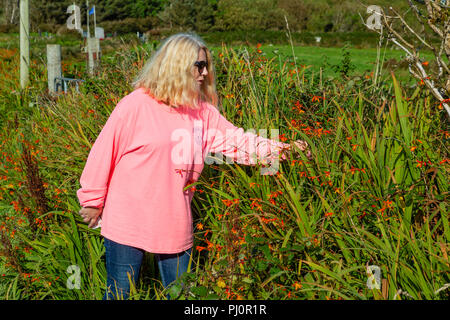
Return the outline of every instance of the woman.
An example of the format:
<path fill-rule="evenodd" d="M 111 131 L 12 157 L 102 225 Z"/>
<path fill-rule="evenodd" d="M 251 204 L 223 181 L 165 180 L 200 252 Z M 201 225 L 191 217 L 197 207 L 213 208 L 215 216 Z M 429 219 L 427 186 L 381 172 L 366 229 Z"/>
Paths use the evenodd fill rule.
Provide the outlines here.
<path fill-rule="evenodd" d="M 193 244 L 193 229 L 190 205 L 194 192 L 186 187 L 199 179 L 207 153 L 221 153 L 235 161 L 249 165 L 255 164 L 255 159 L 271 162 L 277 159 L 281 152 L 290 149 L 290 145 L 260 137 L 236 127 L 226 120 L 215 107 L 218 101 L 215 86 L 215 76 L 210 52 L 200 38 L 194 35 L 176 34 L 167 39 L 154 54 L 140 72 L 133 84 L 135 90 L 119 101 L 100 133 L 90 152 L 80 180 L 81 188 L 76 192 L 82 208 L 79 213 L 92 228 L 101 221 L 101 234 L 105 237 L 107 280 L 107 290 L 104 299 L 110 299 L 120 295 L 127 299 L 130 286 L 128 276 L 136 284 L 144 251 L 155 253 L 164 287 L 166 287 L 187 269 Z M 306 142 L 296 141 L 297 147 L 303 151 L 307 146 Z"/>

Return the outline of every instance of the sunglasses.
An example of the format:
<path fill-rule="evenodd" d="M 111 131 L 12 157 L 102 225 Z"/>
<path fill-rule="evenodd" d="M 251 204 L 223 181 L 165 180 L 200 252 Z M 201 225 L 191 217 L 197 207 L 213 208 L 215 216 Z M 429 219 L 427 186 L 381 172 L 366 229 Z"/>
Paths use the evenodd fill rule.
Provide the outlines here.
<path fill-rule="evenodd" d="M 208 66 L 208 65 L 207 61 L 196 61 L 193 65 L 197 67 L 200 74 L 203 72 L 204 68 L 207 68 Z"/>

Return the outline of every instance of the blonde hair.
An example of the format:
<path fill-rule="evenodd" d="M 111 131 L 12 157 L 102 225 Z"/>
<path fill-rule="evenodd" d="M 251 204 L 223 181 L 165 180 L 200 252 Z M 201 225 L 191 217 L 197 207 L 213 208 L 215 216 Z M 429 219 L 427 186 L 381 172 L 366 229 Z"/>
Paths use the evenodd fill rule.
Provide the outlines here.
<path fill-rule="evenodd" d="M 199 101 L 204 101 L 216 106 L 218 101 L 215 83 L 215 74 L 210 51 L 199 37 L 193 34 L 180 33 L 173 35 L 166 39 L 145 65 L 136 77 L 132 84 L 135 89 L 143 88 L 152 96 L 157 100 L 174 107 L 185 106 L 189 108 L 199 108 Z M 202 49 L 205 51 L 208 64 L 207 68 L 208 74 L 200 86 L 194 78 L 194 64 L 198 57 L 198 53 Z"/>

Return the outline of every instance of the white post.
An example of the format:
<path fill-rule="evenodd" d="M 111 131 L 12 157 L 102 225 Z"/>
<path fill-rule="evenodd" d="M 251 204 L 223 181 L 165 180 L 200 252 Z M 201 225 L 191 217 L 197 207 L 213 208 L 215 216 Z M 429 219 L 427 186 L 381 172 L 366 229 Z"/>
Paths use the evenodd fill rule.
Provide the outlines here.
<path fill-rule="evenodd" d="M 23 90 L 26 87 L 29 81 L 29 60 L 30 62 L 29 55 L 29 9 L 28 0 L 20 0 L 20 85 Z"/>
<path fill-rule="evenodd" d="M 60 45 L 56 44 L 47 44 L 47 60 L 48 82 L 49 93 L 53 94 L 56 92 L 55 83 L 55 77 L 62 77 L 61 66 L 61 49 Z"/>
<path fill-rule="evenodd" d="M 96 20 L 96 12 L 95 5 L 93 6 L 94 10 L 94 37 L 97 37 Z"/>
<path fill-rule="evenodd" d="M 87 38 L 90 38 L 90 34 L 89 21 L 89 2 L 88 0 L 86 1 L 87 13 Z"/>

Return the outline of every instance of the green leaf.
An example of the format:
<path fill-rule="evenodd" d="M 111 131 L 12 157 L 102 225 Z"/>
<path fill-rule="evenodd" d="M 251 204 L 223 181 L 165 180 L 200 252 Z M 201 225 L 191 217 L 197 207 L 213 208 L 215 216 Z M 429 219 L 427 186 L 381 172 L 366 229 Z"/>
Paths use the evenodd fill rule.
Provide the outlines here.
<path fill-rule="evenodd" d="M 198 296 L 203 297 L 207 295 L 208 291 L 206 287 L 202 286 L 197 286 L 199 287 L 194 287 L 191 289 L 192 293 L 193 293 Z"/>

